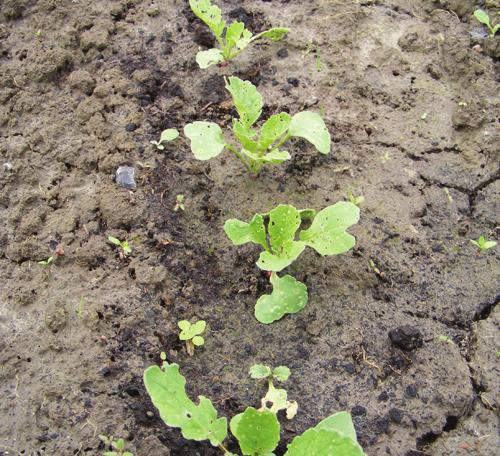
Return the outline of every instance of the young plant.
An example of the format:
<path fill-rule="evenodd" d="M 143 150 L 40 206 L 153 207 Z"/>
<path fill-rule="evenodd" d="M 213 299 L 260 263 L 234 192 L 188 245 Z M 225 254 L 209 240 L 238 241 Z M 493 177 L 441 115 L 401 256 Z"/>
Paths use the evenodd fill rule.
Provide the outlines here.
<path fill-rule="evenodd" d="M 184 211 L 185 210 L 184 199 L 185 201 L 185 196 L 182 194 L 178 194 L 176 197 L 176 203 L 173 210 L 176 212 L 180 210 Z"/>
<path fill-rule="evenodd" d="M 204 338 L 200 335 L 206 330 L 206 323 L 204 320 L 200 320 L 193 324 L 186 320 L 178 321 L 178 326 L 181 330 L 179 335 L 179 339 L 186 342 L 186 349 L 189 355 L 193 357 L 194 353 L 195 347 L 204 345 Z"/>
<path fill-rule="evenodd" d="M 50 256 L 45 260 L 40 261 L 37 263 L 41 265 L 45 268 L 49 268 L 50 266 L 54 261 L 54 256 Z"/>
<path fill-rule="evenodd" d="M 117 238 L 112 236 L 108 236 L 108 241 L 115 245 L 115 246 L 119 247 L 120 251 L 119 253 L 120 259 L 124 259 L 126 256 L 132 252 L 132 250 L 127 240 L 121 241 Z"/>
<path fill-rule="evenodd" d="M 176 139 L 179 135 L 179 132 L 175 129 L 167 129 L 163 131 L 162 132 L 159 141 L 150 141 L 150 143 L 156 146 L 158 150 L 164 150 L 164 145 L 162 144 L 163 142 L 172 141 Z"/>
<path fill-rule="evenodd" d="M 486 12 L 480 9 L 474 11 L 474 16 L 478 22 L 479 22 L 487 26 L 489 32 L 489 36 L 492 37 L 495 35 L 500 28 L 500 23 L 498 23 L 494 26 L 491 25 L 489 16 Z"/>
<path fill-rule="evenodd" d="M 486 250 L 494 247 L 497 245 L 497 241 L 492 240 L 488 240 L 482 235 L 476 240 L 470 240 L 470 242 L 478 248 L 479 253 L 480 253 Z"/>
<path fill-rule="evenodd" d="M 204 396 L 200 396 L 198 405 L 188 397 L 185 390 L 186 379 L 179 373 L 179 366 L 174 363 L 170 364 L 164 361 L 162 367 L 150 366 L 144 373 L 144 384 L 153 404 L 159 411 L 161 419 L 169 426 L 179 428 L 184 438 L 197 441 L 209 440 L 212 446 L 217 447 L 227 456 L 238 456 L 228 450 L 224 443 L 228 433 L 226 417 L 219 417 L 211 401 Z M 364 456 L 363 451 L 358 442 L 350 414 L 346 412 L 339 412 L 328 417 L 299 436 L 295 437 L 287 446 L 287 450 L 284 456 L 303 456 L 307 455 L 324 456 Z M 276 413 L 267 408 L 259 410 L 253 407 L 247 407 L 243 412 L 236 415 L 230 421 L 230 430 L 238 442 L 242 455 L 259 456 L 273 456 L 280 439 L 280 425 Z"/>
<path fill-rule="evenodd" d="M 261 38 L 267 38 L 273 41 L 280 41 L 290 29 L 284 28 L 273 28 L 255 35 L 245 28 L 244 22 L 233 21 L 230 25 L 226 26 L 226 22 L 222 19 L 222 13 L 219 7 L 212 5 L 210 0 L 190 0 L 189 3 L 193 13 L 207 25 L 214 35 L 220 47 L 198 52 L 196 56 L 196 61 L 201 68 L 204 69 L 212 65 L 226 62 L 234 58 L 244 50 L 251 43 Z"/>
<path fill-rule="evenodd" d="M 226 148 L 240 159 L 248 171 L 256 176 L 265 164 L 279 164 L 291 158 L 288 152 L 279 148 L 292 137 L 299 137 L 311 142 L 321 154 L 328 154 L 330 150 L 331 138 L 327 128 L 322 118 L 319 114 L 307 111 L 300 112 L 292 116 L 285 112 L 273 115 L 262 124 L 260 131 L 254 127 L 262 112 L 263 104 L 262 96 L 253 84 L 233 76 L 226 79 L 226 89 L 230 92 L 238 114 L 239 118 L 233 118 L 232 131 L 238 143 L 238 147 L 231 145 L 223 136 L 222 130 L 216 123 L 210 122 L 198 121 L 188 124 L 184 128 L 184 133 L 191 141 L 191 149 L 196 158 L 200 160 L 208 160 L 217 156 Z"/>
<path fill-rule="evenodd" d="M 130 452 L 125 450 L 125 443 L 124 439 L 118 439 L 114 440 L 112 436 L 99 435 L 99 437 L 108 448 L 111 447 L 114 451 L 105 451 L 102 456 L 135 456 Z"/>
<path fill-rule="evenodd" d="M 290 373 L 290 369 L 285 366 L 279 366 L 273 369 L 265 365 L 259 364 L 251 366 L 249 373 L 252 379 L 266 379 L 268 382 L 268 390 L 265 396 L 261 400 L 261 410 L 268 410 L 274 413 L 276 413 L 281 410 L 286 410 L 286 415 L 287 419 L 292 419 L 296 414 L 298 409 L 298 405 L 296 401 L 287 401 L 287 390 L 275 387 L 273 382 L 274 380 L 282 382 L 288 380 Z"/>
<path fill-rule="evenodd" d="M 256 264 L 261 269 L 270 272 L 270 281 L 273 287 L 272 294 L 260 296 L 255 307 L 255 316 L 260 323 L 268 324 L 280 319 L 286 314 L 299 312 L 306 305 L 308 298 L 306 286 L 288 274 L 281 278 L 276 274 L 291 264 L 307 246 L 311 247 L 321 255 L 336 255 L 346 252 L 355 245 L 355 238 L 345 230 L 359 221 L 359 207 L 349 202 L 341 201 L 318 212 L 312 209 L 298 210 L 290 205 L 280 205 L 267 213 L 256 214 L 249 223 L 234 219 L 227 220 L 224 226 L 225 232 L 235 246 L 250 242 L 260 245 L 263 249 Z M 310 227 L 300 232 L 297 241 L 296 232 L 304 221 L 310 221 Z"/>

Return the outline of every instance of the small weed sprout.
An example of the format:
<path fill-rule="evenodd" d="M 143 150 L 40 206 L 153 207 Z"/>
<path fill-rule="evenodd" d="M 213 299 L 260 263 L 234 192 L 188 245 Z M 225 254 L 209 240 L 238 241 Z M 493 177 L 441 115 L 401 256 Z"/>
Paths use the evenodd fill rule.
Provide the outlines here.
<path fill-rule="evenodd" d="M 41 265 L 45 268 L 49 268 L 54 261 L 55 260 L 54 256 L 50 256 L 45 260 L 40 261 L 37 263 Z"/>
<path fill-rule="evenodd" d="M 490 249 L 496 246 L 497 245 L 497 241 L 492 240 L 488 240 L 482 235 L 476 240 L 470 240 L 470 242 L 478 248 L 478 252 L 481 253 L 486 250 Z"/>
<path fill-rule="evenodd" d="M 207 50 L 198 52 L 196 56 L 196 61 L 200 68 L 204 69 L 215 64 L 221 64 L 234 58 L 244 50 L 251 43 L 261 38 L 267 38 L 273 41 L 279 41 L 286 35 L 289 29 L 285 28 L 273 28 L 255 35 L 246 28 L 243 22 L 235 21 L 226 26 L 226 22 L 222 18 L 222 12 L 219 7 L 212 5 L 211 0 L 189 0 L 190 7 L 195 15 L 207 25 L 214 35 L 220 48 L 214 48 Z"/>
<path fill-rule="evenodd" d="M 292 116 L 285 112 L 273 115 L 266 120 L 258 130 L 255 125 L 261 116 L 263 107 L 263 100 L 261 95 L 253 84 L 233 76 L 226 79 L 226 89 L 230 92 L 239 117 L 233 118 L 232 125 L 233 134 L 238 144 L 237 148 L 224 139 L 222 129 L 214 122 L 197 121 L 184 126 L 184 132 L 191 142 L 191 149 L 195 157 L 199 160 L 208 160 L 216 157 L 226 149 L 236 156 L 250 173 L 258 175 L 263 166 L 270 164 L 280 164 L 292 157 L 286 150 L 280 150 L 281 146 L 293 137 L 303 138 L 313 144 L 319 153 L 326 155 L 330 152 L 331 142 L 330 134 L 321 116 L 315 112 L 303 111 Z"/>
<path fill-rule="evenodd" d="M 196 347 L 204 345 L 205 341 L 201 334 L 203 334 L 206 328 L 206 323 L 204 320 L 200 320 L 193 324 L 186 320 L 182 320 L 178 322 L 178 326 L 181 330 L 179 335 L 179 339 L 186 342 L 186 349 L 189 355 L 193 357 L 195 348 Z"/>
<path fill-rule="evenodd" d="M 120 259 L 124 259 L 126 256 L 132 252 L 132 250 L 127 240 L 122 241 L 117 238 L 112 236 L 108 236 L 108 241 L 119 248 L 120 249 L 119 253 Z"/>
<path fill-rule="evenodd" d="M 238 456 L 228 451 L 224 443 L 228 435 L 228 420 L 224 417 L 218 417 L 218 413 L 210 399 L 200 395 L 198 405 L 187 396 L 185 388 L 186 380 L 179 372 L 179 365 L 174 363 L 170 364 L 162 356 L 162 366 L 151 366 L 144 371 L 145 386 L 154 406 L 158 409 L 162 420 L 169 426 L 179 428 L 184 438 L 197 441 L 209 440 L 212 446 L 219 448 L 225 456 Z M 270 389 L 274 401 L 267 401 L 260 410 L 250 406 L 231 418 L 229 425 L 230 430 L 238 442 L 242 455 L 270 456 L 278 445 L 280 438 L 280 425 L 276 411 L 286 408 L 290 416 L 296 413 L 296 403 L 291 403 L 286 407 L 286 390 Z M 331 415 L 290 442 L 284 456 L 324 455 L 353 456 L 364 456 L 364 452 L 358 442 L 351 416 L 348 412 L 339 412 Z M 256 365 L 249 371 L 254 378 L 267 379 L 272 385 L 272 380 L 285 381 L 291 373 L 284 365 L 272 370 L 266 366 Z M 267 402 L 273 402 L 272 408 L 267 407 Z"/>
<path fill-rule="evenodd" d="M 489 33 L 490 38 L 491 37 L 495 37 L 494 36 L 500 28 L 500 23 L 498 23 L 494 26 L 491 25 L 490 19 L 488 15 L 484 10 L 479 9 L 475 11 L 474 12 L 474 16 L 477 21 L 487 26 Z"/>
<path fill-rule="evenodd" d="M 102 456 L 134 456 L 133 453 L 125 450 L 125 440 L 120 438 L 115 440 L 112 436 L 99 435 L 99 437 L 108 448 L 111 447 L 114 451 L 105 451 Z"/>
<path fill-rule="evenodd" d="M 273 382 L 274 380 L 282 382 L 287 381 L 291 373 L 289 368 L 285 366 L 279 366 L 274 369 L 262 364 L 256 364 L 251 367 L 249 373 L 252 379 L 264 379 L 268 381 L 268 390 L 265 396 L 261 400 L 261 410 L 268 410 L 274 413 L 276 413 L 281 410 L 286 410 L 286 415 L 287 419 L 292 419 L 296 414 L 298 410 L 298 405 L 296 401 L 287 401 L 287 391 L 284 389 L 276 388 Z"/>
<path fill-rule="evenodd" d="M 224 230 L 233 244 L 238 246 L 250 242 L 260 245 L 263 249 L 256 264 L 260 269 L 270 272 L 270 281 L 273 287 L 273 293 L 259 297 L 255 306 L 255 317 L 260 323 L 268 324 L 280 319 L 286 314 L 293 314 L 304 308 L 308 300 L 307 287 L 290 275 L 280 277 L 276 274 L 296 260 L 308 245 L 322 255 L 335 255 L 345 253 L 355 245 L 355 238 L 345 231 L 359 220 L 359 208 L 351 202 L 341 201 L 318 212 L 312 209 L 298 210 L 290 205 L 280 205 L 267 213 L 257 213 L 248 223 L 235 219 L 226 220 Z M 299 233 L 296 240 L 297 231 L 304 221 L 310 222 L 309 227 Z"/>
<path fill-rule="evenodd" d="M 347 194 L 347 200 L 353 204 L 357 206 L 358 206 L 364 202 L 365 201 L 365 197 L 362 195 L 356 196 L 350 191 L 348 191 Z"/>
<path fill-rule="evenodd" d="M 158 150 L 164 150 L 164 145 L 162 144 L 163 142 L 172 141 L 174 140 L 179 136 L 179 132 L 175 129 L 167 129 L 163 131 L 162 130 L 159 141 L 155 141 L 153 140 L 149 142 L 154 145 L 155 145 Z"/>
<path fill-rule="evenodd" d="M 180 210 L 184 211 L 185 209 L 184 200 L 185 202 L 185 196 L 182 194 L 178 194 L 176 197 L 176 203 L 173 210 L 175 211 L 173 212 L 177 212 Z"/>

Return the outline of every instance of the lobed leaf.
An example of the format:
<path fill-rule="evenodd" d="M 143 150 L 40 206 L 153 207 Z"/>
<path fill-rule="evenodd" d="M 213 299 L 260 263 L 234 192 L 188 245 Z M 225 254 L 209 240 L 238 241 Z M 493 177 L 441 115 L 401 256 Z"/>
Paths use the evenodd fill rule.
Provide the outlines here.
<path fill-rule="evenodd" d="M 302 456 L 306 455 L 311 456 L 363 456 L 364 454 L 362 449 L 356 441 L 334 430 L 312 428 L 308 430 L 301 435 L 294 438 L 292 442 L 287 446 L 288 449 L 284 456 Z"/>
<path fill-rule="evenodd" d="M 199 406 L 190 400 L 185 391 L 185 379 L 179 372 L 179 366 L 175 364 L 169 364 L 163 370 L 156 366 L 150 366 L 144 373 L 144 383 L 154 405 L 158 410 L 162 419 L 168 426 L 180 428 L 184 438 L 198 441 L 209 440 L 212 445 L 216 446 L 223 442 L 227 435 L 227 418 L 217 418 L 217 413 L 210 400 L 203 396 L 199 396 Z"/>
<path fill-rule="evenodd" d="M 265 324 L 271 323 L 282 318 L 285 314 L 298 312 L 305 307 L 308 298 L 306 286 L 291 276 L 287 275 L 281 278 L 274 274 L 271 277 L 271 282 L 273 286 L 273 292 L 269 295 L 264 295 L 259 298 L 255 307 L 255 315 L 258 321 Z"/>
<path fill-rule="evenodd" d="M 197 121 L 184 126 L 184 133 L 191 141 L 191 149 L 193 153 L 198 160 L 208 160 L 217 156 L 221 153 L 226 145 L 220 127 L 216 124 L 211 122 Z"/>
<path fill-rule="evenodd" d="M 283 136 L 287 131 L 291 121 L 291 117 L 288 113 L 282 112 L 282 113 L 273 115 L 262 125 L 258 142 L 259 148 L 261 150 L 266 150 L 270 146 L 277 140 Z"/>
<path fill-rule="evenodd" d="M 268 411 L 259 411 L 252 407 L 248 407 L 244 412 L 233 417 L 230 423 L 230 427 L 231 431 L 238 441 L 241 451 L 245 455 L 264 455 L 274 450 L 279 442 L 280 436 L 280 426 L 276 414 Z"/>
<path fill-rule="evenodd" d="M 310 227 L 306 230 L 301 231 L 299 237 L 307 245 L 313 248 L 322 255 L 332 255 L 344 253 L 355 245 L 355 238 L 346 232 L 347 228 L 359 221 L 359 208 L 355 205 L 349 202 L 341 201 L 320 211 L 315 217 Z"/>
<path fill-rule="evenodd" d="M 244 127 L 249 128 L 253 125 L 260 116 L 262 111 L 263 103 L 261 94 L 257 90 L 255 86 L 251 82 L 242 80 L 234 76 L 228 78 L 229 83 L 226 83 L 226 89 L 230 92 L 241 122 Z"/>
<path fill-rule="evenodd" d="M 275 27 L 277 28 L 272 28 L 266 31 L 259 34 L 259 37 L 266 38 L 267 38 L 273 41 L 278 41 L 280 40 L 287 34 L 289 30 L 288 28 L 280 27 Z"/>
<path fill-rule="evenodd" d="M 206 24 L 212 31 L 216 37 L 220 37 L 222 34 L 225 27 L 225 22 L 222 18 L 222 14 L 220 8 L 214 5 L 212 5 L 210 0 L 189 0 L 190 6 L 194 14 Z"/>
<path fill-rule="evenodd" d="M 280 256 L 282 252 L 282 248 L 285 243 L 294 239 L 295 234 L 301 223 L 301 219 L 299 211 L 295 207 L 288 205 L 280 204 L 269 212 L 269 217 L 268 230 L 272 249 L 274 253 Z"/>
<path fill-rule="evenodd" d="M 312 143 L 319 152 L 323 154 L 327 154 L 330 152 L 331 142 L 331 138 L 327 128 L 322 118 L 319 114 L 307 111 L 303 111 L 294 115 L 291 120 L 288 135 L 303 138 Z"/>
<path fill-rule="evenodd" d="M 199 320 L 191 326 L 191 329 L 194 335 L 199 335 L 203 333 L 205 331 L 206 327 L 206 322 L 203 320 Z"/>
<path fill-rule="evenodd" d="M 266 235 L 263 216 L 259 214 L 256 214 L 249 223 L 234 219 L 227 220 L 224 225 L 224 230 L 226 234 L 233 243 L 235 245 L 241 245 L 248 242 L 252 242 L 261 245 L 264 249 L 268 250 Z"/>
<path fill-rule="evenodd" d="M 216 48 L 214 48 L 207 50 L 199 51 L 196 56 L 196 61 L 201 69 L 205 69 L 215 64 L 218 64 L 224 61 L 224 57 L 222 51 Z"/>

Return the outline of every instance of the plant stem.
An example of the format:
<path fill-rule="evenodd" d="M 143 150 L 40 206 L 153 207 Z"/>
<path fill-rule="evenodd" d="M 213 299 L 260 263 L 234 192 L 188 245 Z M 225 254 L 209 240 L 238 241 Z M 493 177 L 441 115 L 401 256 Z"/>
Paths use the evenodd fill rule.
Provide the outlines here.
<path fill-rule="evenodd" d="M 229 453 L 229 449 L 228 451 L 226 447 L 225 449 L 225 446 L 221 443 L 220 442 L 218 446 L 224 453 L 225 454 Z"/>
<path fill-rule="evenodd" d="M 247 162 L 247 160 L 243 156 L 236 148 L 229 144 L 226 144 L 226 147 L 236 156 L 237 156 L 244 165 L 249 172 L 255 175 L 257 174 L 253 168 L 251 164 Z"/>
<path fill-rule="evenodd" d="M 272 149 L 279 149 L 279 147 L 291 137 L 288 133 L 289 132 L 286 132 L 279 141 Z"/>

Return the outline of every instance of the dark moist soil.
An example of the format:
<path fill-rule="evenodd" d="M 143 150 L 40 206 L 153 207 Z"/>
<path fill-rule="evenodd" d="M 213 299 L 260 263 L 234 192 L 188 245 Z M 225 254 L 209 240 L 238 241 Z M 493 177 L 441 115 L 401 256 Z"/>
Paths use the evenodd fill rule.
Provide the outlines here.
<path fill-rule="evenodd" d="M 197 50 L 212 45 L 212 39 L 184 1 L 3 0 L 0 6 L 0 415 L 0 455 L 100 455 L 104 449 L 97 434 L 125 437 L 129 449 L 139 456 L 220 455 L 206 442 L 186 442 L 178 430 L 165 427 L 144 390 L 141 373 L 165 351 L 169 361 L 179 363 L 193 398 L 200 394 L 210 397 L 221 415 L 229 417 L 258 402 L 265 388 L 248 377 L 248 368 L 255 362 L 290 366 L 289 397 L 300 402 L 299 414 L 291 421 L 282 420 L 282 441 L 276 453 L 281 456 L 293 437 L 335 411 L 350 410 L 367 455 L 496 455 L 499 361 L 498 312 L 500 264 L 498 247 L 479 255 L 469 240 L 482 235 L 499 239 L 499 123 L 498 74 L 499 38 L 485 38 L 484 28 L 470 17 L 478 2 L 453 0 L 273 1 L 216 1 L 229 16 L 243 20 L 255 33 L 269 26 L 288 25 L 292 29 L 285 42 L 255 45 L 226 68 L 198 69 L 194 59 Z M 310 298 L 306 309 L 267 327 L 253 318 L 253 304 L 269 287 L 266 275 L 255 266 L 259 249 L 253 246 L 233 247 L 221 228 L 227 218 L 247 219 L 280 203 L 319 209 L 345 198 L 348 191 L 365 196 L 360 223 L 351 230 L 359 242 L 353 251 L 339 257 L 321 257 L 309 249 L 288 270 L 308 286 Z M 195 161 L 184 137 L 159 152 L 150 143 L 166 127 L 180 128 L 198 118 L 228 126 L 233 112 L 221 75 L 236 74 L 255 83 L 267 102 L 263 114 L 309 109 L 322 113 L 333 136 L 332 153 L 324 158 L 303 141 L 290 142 L 291 162 L 265 170 L 258 179 L 252 179 L 228 153 L 207 163 Z M 176 321 L 186 318 L 207 320 L 206 344 L 190 358 L 177 338 Z M 120 188 L 112 178 L 119 164 L 136 167 L 137 190 Z M 133 254 L 122 261 L 106 236 L 130 239 Z M 64 252 L 48 271 L 36 263 L 56 253 Z M 173 212 L 176 194 L 185 194 L 185 212 Z M 490 6 L 490 18 L 499 10 Z"/>

